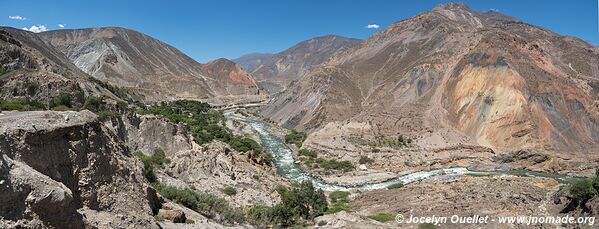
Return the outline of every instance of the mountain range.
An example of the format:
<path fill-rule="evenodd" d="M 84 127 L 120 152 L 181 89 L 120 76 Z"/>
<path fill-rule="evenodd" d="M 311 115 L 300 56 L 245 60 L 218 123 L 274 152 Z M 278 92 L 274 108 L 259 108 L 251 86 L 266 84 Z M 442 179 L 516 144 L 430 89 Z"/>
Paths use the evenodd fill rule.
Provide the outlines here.
<path fill-rule="evenodd" d="M 599 50 L 578 38 L 564 36 L 495 12 L 474 12 L 462 3 L 441 4 L 432 10 L 393 24 L 355 46 L 338 52 L 324 63 L 310 70 L 270 103 L 263 113 L 267 117 L 286 127 L 317 132 L 328 124 L 334 123 L 343 126 L 351 122 L 366 124 L 367 128 L 356 130 L 356 134 L 379 136 L 404 134 L 419 139 L 419 143 L 437 142 L 441 145 L 462 144 L 473 144 L 508 150 L 528 148 L 557 151 L 581 151 L 599 147 Z"/>

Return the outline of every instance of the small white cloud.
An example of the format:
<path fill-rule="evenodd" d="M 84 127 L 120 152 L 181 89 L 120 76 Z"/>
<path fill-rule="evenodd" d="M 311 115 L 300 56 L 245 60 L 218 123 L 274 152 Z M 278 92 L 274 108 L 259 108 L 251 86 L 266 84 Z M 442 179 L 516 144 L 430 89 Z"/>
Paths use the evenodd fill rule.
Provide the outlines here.
<path fill-rule="evenodd" d="M 58 27 L 63 28 L 67 25 L 65 24 L 58 24 Z"/>
<path fill-rule="evenodd" d="M 16 15 L 14 16 L 8 16 L 9 19 L 16 20 L 26 20 L 26 18 L 21 16 Z"/>
<path fill-rule="evenodd" d="M 34 25 L 29 28 L 21 28 L 24 30 L 36 33 L 43 32 L 47 31 L 48 29 L 47 30 L 46 26 L 42 25 L 37 25 L 39 26 Z"/>
<path fill-rule="evenodd" d="M 500 12 L 500 10 L 493 8 L 491 8 L 490 11 L 493 12 Z"/>
<path fill-rule="evenodd" d="M 366 28 L 371 29 L 376 29 L 380 28 L 380 25 L 376 24 L 368 24 L 366 27 Z"/>

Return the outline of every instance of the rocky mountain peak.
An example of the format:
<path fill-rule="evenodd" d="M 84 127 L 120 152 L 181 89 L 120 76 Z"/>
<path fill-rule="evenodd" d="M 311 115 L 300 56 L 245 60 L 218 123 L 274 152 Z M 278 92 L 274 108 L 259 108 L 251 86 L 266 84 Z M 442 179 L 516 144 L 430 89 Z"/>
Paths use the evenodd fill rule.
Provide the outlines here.
<path fill-rule="evenodd" d="M 470 11 L 470 9 L 465 3 L 461 2 L 452 2 L 448 3 L 439 4 L 432 10 L 437 11 L 445 10 L 458 11 Z"/>

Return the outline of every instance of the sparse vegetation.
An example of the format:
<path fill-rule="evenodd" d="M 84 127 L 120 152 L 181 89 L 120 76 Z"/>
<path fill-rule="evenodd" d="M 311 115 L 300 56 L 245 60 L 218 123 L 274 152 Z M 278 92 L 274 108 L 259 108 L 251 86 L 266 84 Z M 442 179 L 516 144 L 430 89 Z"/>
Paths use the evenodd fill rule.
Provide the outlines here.
<path fill-rule="evenodd" d="M 333 214 L 342 211 L 350 212 L 350 208 L 348 205 L 348 201 L 349 203 L 348 197 L 351 193 L 344 191 L 334 191 L 329 194 L 329 200 L 331 204 L 331 205 L 325 213 L 326 214 Z"/>
<path fill-rule="evenodd" d="M 157 168 L 162 168 L 166 164 L 170 163 L 170 160 L 166 158 L 165 154 L 163 150 L 158 147 L 150 157 L 138 151 L 134 153 L 143 163 L 144 167 L 143 168 L 143 173 L 145 178 L 151 183 L 157 182 L 157 178 L 154 170 Z"/>
<path fill-rule="evenodd" d="M 154 186 L 162 196 L 175 202 L 183 205 L 210 218 L 220 217 L 220 220 L 229 223 L 240 223 L 244 222 L 244 217 L 243 213 L 240 209 L 232 207 L 224 198 L 220 198 L 213 194 L 195 191 L 187 188 L 181 189 L 175 187 L 162 184 L 158 184 Z"/>
<path fill-rule="evenodd" d="M 387 213 L 379 213 L 372 215 L 368 216 L 368 218 L 375 220 L 379 222 L 386 223 L 384 222 L 389 222 L 395 220 L 395 216 Z"/>
<path fill-rule="evenodd" d="M 374 162 L 374 160 L 366 156 L 361 156 L 359 160 L 359 164 L 370 164 Z"/>
<path fill-rule="evenodd" d="M 229 186 L 226 187 L 221 190 L 224 194 L 225 194 L 229 196 L 232 196 L 237 194 L 237 190 L 233 187 Z"/>
<path fill-rule="evenodd" d="M 304 156 L 310 158 L 315 158 L 317 157 L 317 153 L 314 151 L 306 149 L 300 149 L 298 153 L 299 156 Z"/>
<path fill-rule="evenodd" d="M 92 111 L 92 112 L 96 112 L 100 111 L 101 106 L 103 102 L 101 98 L 94 96 L 89 96 L 84 103 L 82 109 L 86 109 Z"/>
<path fill-rule="evenodd" d="M 0 67 L 0 76 L 1 76 L 8 72 L 4 67 Z"/>
<path fill-rule="evenodd" d="M 20 111 L 45 110 L 45 105 L 38 101 L 27 98 L 12 98 L 14 99 L 6 100 L 0 99 L 0 111 L 4 110 L 9 111 L 13 110 L 18 111 Z"/>
<path fill-rule="evenodd" d="M 300 148 L 307 137 L 307 135 L 306 133 L 297 131 L 292 129 L 285 137 L 285 142 L 288 144 L 293 144 Z"/>
<path fill-rule="evenodd" d="M 434 224 L 430 223 L 422 223 L 424 224 L 419 224 L 418 227 L 418 229 L 435 229 L 438 227 Z"/>
<path fill-rule="evenodd" d="M 326 197 L 322 190 L 318 190 L 313 187 L 312 183 L 308 182 L 301 183 L 295 183 L 289 188 L 281 186 L 277 187 L 276 190 L 281 197 L 281 202 L 273 207 L 261 206 L 252 206 L 247 212 L 247 218 L 250 223 L 261 226 L 265 226 L 274 224 L 285 227 L 298 224 L 308 220 L 312 220 L 316 217 L 324 214 L 328 208 Z"/>
<path fill-rule="evenodd" d="M 49 104 L 50 108 L 58 107 L 59 106 L 72 107 L 72 97 L 70 93 L 66 92 L 60 92 L 58 96 L 52 99 Z"/>
<path fill-rule="evenodd" d="M 334 170 L 339 171 L 343 171 L 345 172 L 353 170 L 356 167 L 349 161 L 340 161 L 333 159 L 329 160 L 321 158 L 315 157 L 311 157 L 303 156 L 305 157 L 300 157 L 300 161 L 301 159 L 308 167 L 315 168 L 320 168 L 325 170 L 328 171 Z"/>
<path fill-rule="evenodd" d="M 97 79 L 89 76 L 89 80 L 108 90 L 119 98 L 128 102 L 133 102 L 133 98 L 132 98 L 127 90 L 123 88 L 111 85 L 112 84 Z"/>

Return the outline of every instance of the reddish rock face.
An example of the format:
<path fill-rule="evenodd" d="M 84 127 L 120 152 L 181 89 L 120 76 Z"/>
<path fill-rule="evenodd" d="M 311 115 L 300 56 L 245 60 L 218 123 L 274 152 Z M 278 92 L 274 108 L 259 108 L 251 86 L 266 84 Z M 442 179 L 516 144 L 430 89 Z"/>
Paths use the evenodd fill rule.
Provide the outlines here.
<path fill-rule="evenodd" d="M 203 71 L 208 75 L 212 75 L 215 79 L 229 82 L 233 84 L 237 84 L 249 86 L 254 86 L 256 85 L 254 81 L 251 76 L 247 73 L 237 64 L 224 58 L 222 58 L 209 62 L 202 67 Z"/>

